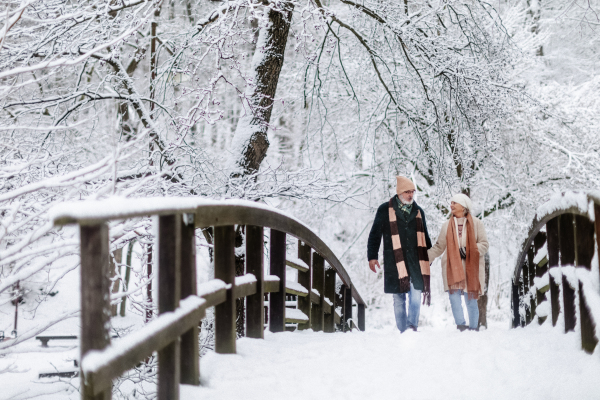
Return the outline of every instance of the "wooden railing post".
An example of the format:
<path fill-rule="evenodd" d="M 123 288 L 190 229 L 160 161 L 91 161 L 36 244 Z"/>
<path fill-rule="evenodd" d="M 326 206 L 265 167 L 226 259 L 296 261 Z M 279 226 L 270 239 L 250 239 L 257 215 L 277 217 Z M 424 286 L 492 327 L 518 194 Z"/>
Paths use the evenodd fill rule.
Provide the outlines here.
<path fill-rule="evenodd" d="M 312 313 L 311 320 L 313 331 L 323 331 L 324 325 L 324 305 L 323 307 L 325 291 L 325 272 L 324 259 L 317 253 L 313 251 L 313 257 L 312 270 L 313 268 L 312 287 L 314 288 L 319 292 L 320 300 L 319 304 L 313 305 L 311 313 Z"/>
<path fill-rule="evenodd" d="M 560 266 L 575 266 L 575 246 L 574 223 L 574 214 L 562 214 L 560 217 L 560 233 L 559 237 L 560 247 Z M 575 289 L 570 284 L 566 276 L 563 276 L 562 281 L 563 305 L 563 310 L 565 326 L 565 332 L 574 331 L 576 323 L 575 294 Z"/>
<path fill-rule="evenodd" d="M 184 214 L 181 226 L 181 287 L 181 298 L 184 299 L 189 296 L 197 294 L 196 259 L 196 248 L 195 235 L 194 214 Z M 199 379 L 200 375 L 199 366 L 199 330 L 198 324 L 181 336 L 181 384 L 199 385 Z"/>
<path fill-rule="evenodd" d="M 558 267 L 559 263 L 559 256 L 560 242 L 559 237 L 560 221 L 560 217 L 556 217 L 547 222 L 546 226 L 547 238 L 548 266 L 549 273 L 553 267 L 554 268 Z M 552 325 L 556 326 L 560 312 L 559 289 L 558 284 L 551 273 L 549 276 L 550 296 L 552 320 Z"/>
<path fill-rule="evenodd" d="M 513 279 L 512 288 L 511 292 L 512 298 L 512 309 L 513 315 L 512 324 L 513 328 L 517 328 L 517 327 L 521 326 L 520 307 L 519 285 L 518 282 L 514 282 L 514 277 Z"/>
<path fill-rule="evenodd" d="M 531 323 L 534 319 L 536 311 L 536 296 L 537 292 L 531 294 L 531 287 L 534 283 L 535 274 L 534 255 L 534 249 L 533 244 L 529 248 L 527 255 L 527 266 L 528 264 L 527 272 L 528 292 L 530 296 L 530 302 L 526 305 L 528 308 L 527 320 L 527 324 Z"/>
<path fill-rule="evenodd" d="M 577 215 L 575 218 L 575 225 L 576 251 L 575 255 L 577 267 L 591 270 L 591 262 L 595 252 L 594 229 L 594 224 L 586 217 Z M 579 299 L 580 319 L 582 348 L 587 352 L 592 354 L 599 340 L 595 336 L 595 329 L 594 322 L 591 316 L 590 311 L 586 303 L 583 285 L 579 281 Z"/>
<path fill-rule="evenodd" d="M 529 283 L 528 279 L 529 275 L 529 264 L 526 258 L 523 264 L 521 273 L 522 283 L 522 299 L 523 299 L 522 303 L 525 311 L 525 325 L 529 324 L 531 320 L 530 305 L 524 301 L 525 297 L 529 294 Z"/>
<path fill-rule="evenodd" d="M 345 330 L 349 330 L 352 331 L 352 327 L 351 323 L 353 311 L 352 308 L 352 296 L 351 287 L 346 286 L 345 289 L 345 297 L 344 318 Z"/>
<path fill-rule="evenodd" d="M 159 247 L 158 256 L 158 309 L 159 315 L 169 312 L 175 311 L 179 304 L 181 292 L 181 276 L 180 272 L 181 266 L 181 215 L 167 215 L 158 217 L 158 243 Z M 174 400 L 179 399 L 180 369 L 180 341 L 176 340 L 158 351 L 158 368 L 157 399 L 162 400 Z"/>
<path fill-rule="evenodd" d="M 98 225 L 80 226 L 81 292 L 81 320 L 80 361 L 90 350 L 101 350 L 110 344 L 110 337 L 108 327 L 111 313 L 109 289 L 110 285 L 109 274 L 109 240 L 107 224 L 103 223 Z M 82 400 L 111 400 L 111 390 L 107 389 L 94 397 L 92 388 L 87 385 L 81 370 L 80 372 L 82 387 Z"/>
<path fill-rule="evenodd" d="M 286 246 L 286 234 L 271 228 L 270 237 L 270 274 L 279 277 L 280 281 L 278 292 L 270 293 L 269 306 L 269 328 L 271 332 L 281 332 L 285 331 L 285 310 L 286 288 L 286 266 L 285 262 Z"/>
<path fill-rule="evenodd" d="M 330 267 L 328 267 L 325 272 L 325 286 L 324 290 L 325 294 L 325 298 L 329 300 L 332 304 L 331 309 L 331 313 L 324 316 L 324 332 L 331 333 L 335 332 L 335 319 L 336 295 L 335 291 L 336 279 L 336 273 L 334 269 Z"/>
<path fill-rule="evenodd" d="M 246 229 L 246 273 L 253 274 L 257 280 L 257 290 L 255 294 L 246 297 L 246 336 L 252 338 L 264 338 L 264 272 L 263 268 L 264 240 L 264 236 L 263 227 L 248 225 Z"/>
<path fill-rule="evenodd" d="M 215 352 L 222 354 L 229 354 L 236 353 L 236 318 L 234 293 L 235 277 L 235 231 L 233 226 L 218 226 L 214 228 L 214 266 L 215 279 L 219 279 L 233 286 L 227 292 L 226 301 L 220 304 L 215 307 Z"/>
<path fill-rule="evenodd" d="M 346 287 L 343 283 L 339 288 L 339 292 L 336 295 L 336 306 L 342 307 L 341 308 L 340 324 L 337 328 L 345 333 L 345 318 L 346 312 L 345 314 L 346 300 Z"/>
<path fill-rule="evenodd" d="M 309 268 L 309 270 L 305 272 L 298 271 L 298 283 L 307 289 L 309 293 L 309 295 L 305 297 L 299 297 L 297 301 L 298 303 L 298 309 L 304 313 L 309 319 L 307 323 L 298 323 L 298 330 L 310 329 L 312 325 L 311 322 L 311 304 L 310 294 L 312 286 L 311 287 L 312 265 L 312 256 L 311 258 L 312 249 L 307 245 L 298 240 L 298 258 L 304 261 Z"/>
<path fill-rule="evenodd" d="M 547 241 L 547 236 L 544 232 L 539 232 L 536 236 L 534 240 L 534 245 L 536 254 L 540 250 Z M 539 278 L 543 277 L 548 270 L 548 265 L 547 261 L 544 265 L 535 265 L 535 276 Z M 546 291 L 543 292 L 538 289 L 536 292 L 536 307 L 544 301 Z M 546 320 L 547 316 L 538 317 L 538 322 L 540 325 Z"/>
<path fill-rule="evenodd" d="M 363 304 L 358 304 L 358 328 L 359 330 L 364 332 L 365 330 L 365 305 Z"/>

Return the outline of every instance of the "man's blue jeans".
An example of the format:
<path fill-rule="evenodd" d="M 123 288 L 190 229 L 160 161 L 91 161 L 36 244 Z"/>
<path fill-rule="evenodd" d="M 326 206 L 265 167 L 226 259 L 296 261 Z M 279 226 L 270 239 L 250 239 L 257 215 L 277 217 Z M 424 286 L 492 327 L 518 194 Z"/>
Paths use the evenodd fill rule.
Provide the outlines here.
<path fill-rule="evenodd" d="M 420 311 L 421 290 L 415 290 L 411 280 L 410 285 L 410 290 L 408 293 L 409 300 L 408 309 L 408 316 L 407 318 L 406 299 L 407 293 L 393 293 L 394 306 L 394 310 L 397 327 L 403 333 L 407 328 L 412 327 L 417 328 L 419 319 Z"/>
<path fill-rule="evenodd" d="M 474 329 L 478 328 L 479 312 L 478 307 L 478 303 L 476 299 L 469 300 L 467 292 L 457 290 L 452 295 L 449 291 L 449 297 L 452 311 L 455 321 L 456 325 L 466 325 L 461 300 L 461 296 L 464 295 L 465 302 L 469 319 L 469 328 Z"/>

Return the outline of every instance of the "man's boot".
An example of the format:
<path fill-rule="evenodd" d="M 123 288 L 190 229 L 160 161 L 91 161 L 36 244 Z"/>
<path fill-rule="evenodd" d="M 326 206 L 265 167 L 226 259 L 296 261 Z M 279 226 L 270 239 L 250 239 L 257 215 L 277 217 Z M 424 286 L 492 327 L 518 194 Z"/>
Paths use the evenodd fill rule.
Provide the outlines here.
<path fill-rule="evenodd" d="M 468 325 L 457 325 L 457 329 L 462 332 L 468 329 L 469 329 Z"/>

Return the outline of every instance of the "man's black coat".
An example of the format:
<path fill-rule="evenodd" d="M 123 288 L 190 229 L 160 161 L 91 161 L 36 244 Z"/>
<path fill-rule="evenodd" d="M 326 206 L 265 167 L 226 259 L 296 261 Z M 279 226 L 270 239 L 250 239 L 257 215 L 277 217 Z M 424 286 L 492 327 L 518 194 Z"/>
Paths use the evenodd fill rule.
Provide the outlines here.
<path fill-rule="evenodd" d="M 424 286 L 418 258 L 417 245 L 416 217 L 420 210 L 425 231 L 426 243 L 428 249 L 432 247 L 431 241 L 428 233 L 424 210 L 414 202 L 409 216 L 406 212 L 399 210 L 397 196 L 395 196 L 393 203 L 396 215 L 399 233 L 407 270 L 414 287 L 418 290 L 423 290 Z M 388 210 L 389 201 L 379 206 L 368 239 L 368 260 L 378 259 L 378 256 L 382 235 L 384 246 L 383 254 L 384 258 L 384 293 L 400 293 L 397 267 L 394 259 Z"/>

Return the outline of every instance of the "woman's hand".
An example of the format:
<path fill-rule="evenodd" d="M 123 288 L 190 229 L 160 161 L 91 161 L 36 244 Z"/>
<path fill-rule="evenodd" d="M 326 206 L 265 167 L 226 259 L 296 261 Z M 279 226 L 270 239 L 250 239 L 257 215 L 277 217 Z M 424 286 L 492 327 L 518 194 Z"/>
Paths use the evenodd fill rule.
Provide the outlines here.
<path fill-rule="evenodd" d="M 378 261 L 379 260 L 374 259 L 373 260 L 369 260 L 369 267 L 372 271 L 376 273 L 377 272 L 376 267 L 380 269 L 381 269 L 381 267 Z"/>

